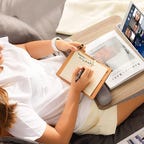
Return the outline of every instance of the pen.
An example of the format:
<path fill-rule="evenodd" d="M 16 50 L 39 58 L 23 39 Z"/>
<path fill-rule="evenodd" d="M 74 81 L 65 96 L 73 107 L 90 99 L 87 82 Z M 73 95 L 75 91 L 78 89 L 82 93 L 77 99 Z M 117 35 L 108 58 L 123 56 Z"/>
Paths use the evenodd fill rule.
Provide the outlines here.
<path fill-rule="evenodd" d="M 75 82 L 77 82 L 80 78 L 85 69 L 83 67 L 78 73 L 75 79 Z"/>
<path fill-rule="evenodd" d="M 84 47 L 84 44 L 82 44 L 76 48 L 81 49 Z"/>

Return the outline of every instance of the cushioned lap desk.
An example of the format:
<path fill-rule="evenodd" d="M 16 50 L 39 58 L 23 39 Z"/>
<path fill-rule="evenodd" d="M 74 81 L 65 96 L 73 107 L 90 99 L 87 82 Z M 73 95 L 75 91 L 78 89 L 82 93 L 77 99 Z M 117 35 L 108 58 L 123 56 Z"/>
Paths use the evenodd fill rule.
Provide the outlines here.
<path fill-rule="evenodd" d="M 143 94 L 144 94 L 144 74 L 142 71 L 141 73 L 135 76 L 127 81 L 123 83 L 119 86 L 112 90 L 110 90 L 112 97 L 112 101 L 109 105 L 103 106 L 101 105 L 96 101 L 99 107 L 99 108 L 104 109 L 109 107 L 129 98 Z M 117 25 L 121 23 L 121 18 L 118 16 L 113 16 L 106 19 L 105 19 L 97 24 L 94 25 L 88 28 L 87 29 L 75 34 L 69 38 L 72 39 L 74 41 L 78 41 L 82 43 L 87 44 L 92 41 L 104 34 L 115 29 Z"/>

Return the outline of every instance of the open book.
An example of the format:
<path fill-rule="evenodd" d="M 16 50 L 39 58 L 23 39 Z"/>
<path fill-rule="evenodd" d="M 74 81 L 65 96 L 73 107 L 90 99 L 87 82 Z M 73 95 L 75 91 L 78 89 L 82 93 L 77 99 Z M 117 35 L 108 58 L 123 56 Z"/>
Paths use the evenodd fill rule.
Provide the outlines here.
<path fill-rule="evenodd" d="M 144 52 L 144 18 L 141 14 L 141 26 L 139 23 L 139 28 L 137 29 L 137 33 L 141 34 L 141 41 L 136 40 L 135 45 L 133 44 L 134 38 L 138 38 L 134 32 L 130 33 L 132 34 L 130 38 L 131 41 L 128 40 L 126 34 L 125 36 L 126 31 L 122 31 L 122 25 L 120 29 L 118 26 L 113 30 L 107 33 L 106 33 L 97 39 L 89 43 L 86 47 L 86 53 L 93 57 L 94 58 L 98 61 L 103 63 L 111 67 L 112 71 L 107 80 L 106 81 L 107 86 L 111 89 L 113 89 L 137 74 L 144 71 L 144 58 L 143 60 Z M 136 14 L 137 9 L 134 4 L 130 4 L 130 9 L 128 13 L 129 14 L 130 12 L 131 18 L 129 15 L 128 19 L 130 22 L 130 17 L 132 20 L 132 13 Z M 128 26 L 128 21 L 126 21 L 125 24 L 121 24 L 126 27 L 126 23 L 128 28 L 129 26 L 130 28 L 130 23 Z M 138 44 L 137 48 L 136 46 L 137 42 Z M 138 48 L 139 45 L 139 50 Z"/>
<path fill-rule="evenodd" d="M 67 58 L 66 60 L 56 74 L 64 80 L 69 83 L 71 83 L 72 75 L 72 74 L 77 67 L 79 67 L 86 66 L 91 68 L 94 72 L 92 79 L 92 80 L 88 86 L 83 90 L 83 93 L 88 96 L 88 97 L 92 99 L 95 98 L 95 97 L 106 80 L 109 75 L 111 71 L 111 69 L 107 66 L 98 62 L 94 59 L 88 55 L 82 50 L 77 50 L 79 51 L 71 52 L 70 54 Z"/>

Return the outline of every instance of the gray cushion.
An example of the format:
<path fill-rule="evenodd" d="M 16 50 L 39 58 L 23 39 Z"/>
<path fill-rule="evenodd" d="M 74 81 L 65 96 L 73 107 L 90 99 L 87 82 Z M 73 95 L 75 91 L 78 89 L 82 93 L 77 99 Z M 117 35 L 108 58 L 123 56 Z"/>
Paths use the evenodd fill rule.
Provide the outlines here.
<path fill-rule="evenodd" d="M 9 37 L 9 41 L 14 44 L 18 44 L 27 42 L 35 40 L 40 40 L 41 38 L 37 32 L 35 30 L 25 23 L 18 19 L 17 18 L 6 15 L 0 13 L 0 37 L 7 36 Z"/>
<path fill-rule="evenodd" d="M 32 27 L 42 38 L 43 39 L 51 39 L 56 36 L 60 36 L 63 38 L 67 37 L 68 36 L 57 34 L 56 33 L 56 28 L 58 24 L 62 13 L 65 0 L 0 0 L 0 12 L 4 14 L 6 14 L 10 16 L 16 16 L 16 17 Z"/>
<path fill-rule="evenodd" d="M 14 137 L 7 136 L 5 137 L 0 137 L 0 144 L 39 144 L 39 143 L 34 141 L 22 139 Z"/>

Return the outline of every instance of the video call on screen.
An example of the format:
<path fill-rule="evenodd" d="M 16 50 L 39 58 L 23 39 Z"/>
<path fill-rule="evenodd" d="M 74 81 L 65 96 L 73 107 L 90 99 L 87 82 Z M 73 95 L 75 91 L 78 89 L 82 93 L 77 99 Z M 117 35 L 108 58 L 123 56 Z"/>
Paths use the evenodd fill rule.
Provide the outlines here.
<path fill-rule="evenodd" d="M 133 45 L 142 56 L 143 58 L 144 56 L 144 15 L 135 7 L 136 6 L 132 4 L 132 5 L 128 14 L 126 21 L 122 30 L 122 31 Z"/>

